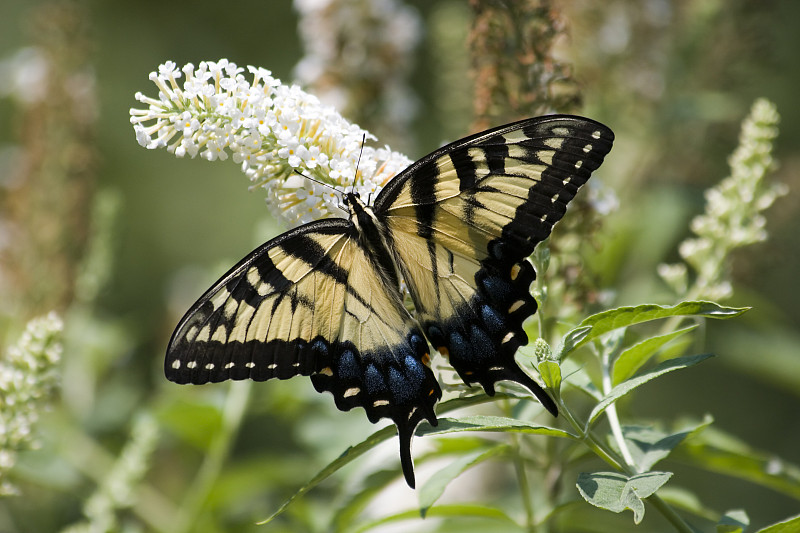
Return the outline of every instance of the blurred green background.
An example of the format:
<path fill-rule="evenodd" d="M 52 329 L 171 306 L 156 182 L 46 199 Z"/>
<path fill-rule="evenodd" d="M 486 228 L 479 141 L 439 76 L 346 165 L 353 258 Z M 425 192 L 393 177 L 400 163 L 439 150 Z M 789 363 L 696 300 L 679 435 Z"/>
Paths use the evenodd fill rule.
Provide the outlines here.
<path fill-rule="evenodd" d="M 269 217 L 260 192 L 247 193 L 248 182 L 235 163 L 178 159 L 162 150 L 148 151 L 137 145 L 128 115 L 137 91 L 156 96 L 147 74 L 167 60 L 183 63 L 226 58 L 240 65 L 264 66 L 287 83 L 304 54 L 295 11 L 289 1 L 191 2 L 81 2 L 75 25 L 79 38 L 57 35 L 59 8 L 35 0 L 5 0 L 0 8 L 0 59 L 9 58 L 24 47 L 81 42 L 81 48 L 61 50 L 65 63 L 73 60 L 92 70 L 94 95 L 86 115 L 96 114 L 82 142 L 89 153 L 87 196 L 94 190 L 113 191 L 121 206 L 113 225 L 113 259 L 109 279 L 89 310 L 62 306 L 70 333 L 66 349 L 63 403 L 43 420 L 43 456 L 22 458 L 22 497 L 0 500 L 0 531 L 54 531 L 81 519 L 81 505 L 95 487 L 83 459 L 61 448 L 83 446 L 78 432 L 63 427 L 73 420 L 113 457 L 127 439 L 131 417 L 144 407 L 153 411 L 165 428 L 146 479 L 176 505 L 184 497 L 216 428 L 229 386 L 190 388 L 167 383 L 162 374 L 164 347 L 178 318 L 209 284 L 254 247 L 282 230 Z M 658 263 L 677 260 L 677 244 L 689 235 L 688 222 L 703 210 L 703 191 L 729 174 L 726 159 L 736 146 L 740 122 L 758 96 L 775 101 L 782 117 L 775 155 L 781 165 L 773 178 L 791 189 L 767 214 L 769 240 L 737 253 L 733 265 L 735 297 L 726 304 L 755 307 L 741 319 L 708 325 L 707 349 L 720 355 L 697 368 L 652 384 L 624 409 L 632 417 L 673 419 L 680 415 L 712 413 L 718 426 L 769 454 L 800 464 L 800 239 L 800 106 L 796 105 L 800 78 L 800 3 L 792 0 L 665 0 L 592 2 L 584 0 L 563 5 L 571 39 L 559 48 L 580 84 L 584 114 L 609 125 L 617 135 L 616 145 L 597 177 L 616 192 L 622 206 L 605 220 L 595 270 L 602 286 L 617 290 L 616 304 L 671 303 L 669 292 L 655 274 Z M 373 430 L 360 412 L 339 413 L 327 396 L 316 395 L 307 379 L 256 385 L 231 458 L 203 510 L 197 531 L 246 530 L 325 464 Z M 470 13 L 465 2 L 406 2 L 418 12 L 422 32 L 408 73 L 416 108 L 400 147 L 413 159 L 468 131 L 472 118 L 466 42 Z M 701 493 L 705 503 L 720 509 L 746 507 L 754 525 L 763 526 L 798 511 L 798 502 L 764 488 L 674 464 L 680 483 Z M 0 101 L 0 139 L 3 198 L 13 197 L 19 147 L 31 146 L 37 114 L 8 95 Z M 8 277 L 2 280 L 5 345 L 15 340 L 29 316 L 46 310 L 20 302 L 19 285 Z M 315 530 L 315 515 L 336 499 L 337 487 L 327 484 L 291 511 L 295 521 Z M 366 114 L 352 118 L 368 129 L 382 127 Z M 3 234 L 3 248 L 26 245 Z M 28 213 L 30 223 L 55 213 Z M 44 138 L 37 154 L 51 154 Z M 449 50 L 446 42 L 464 43 Z"/>

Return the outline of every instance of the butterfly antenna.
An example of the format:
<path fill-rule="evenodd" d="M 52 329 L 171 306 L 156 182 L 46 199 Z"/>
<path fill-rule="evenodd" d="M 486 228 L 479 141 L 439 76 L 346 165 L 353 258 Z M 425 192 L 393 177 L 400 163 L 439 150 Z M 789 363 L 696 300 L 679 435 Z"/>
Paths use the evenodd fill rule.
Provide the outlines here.
<path fill-rule="evenodd" d="M 352 190 L 351 192 L 355 193 L 355 184 L 356 178 L 360 164 L 360 162 L 363 152 L 364 147 L 366 140 L 366 133 L 363 133 L 361 146 L 358 157 L 354 175 L 353 181 L 351 185 Z"/>

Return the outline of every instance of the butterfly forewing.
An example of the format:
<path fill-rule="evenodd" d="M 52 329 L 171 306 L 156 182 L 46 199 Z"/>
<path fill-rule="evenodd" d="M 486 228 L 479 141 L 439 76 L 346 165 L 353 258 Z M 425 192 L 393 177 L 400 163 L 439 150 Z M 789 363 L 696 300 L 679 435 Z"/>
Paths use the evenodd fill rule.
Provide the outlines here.
<path fill-rule="evenodd" d="M 364 408 L 371 422 L 390 417 L 398 427 L 401 439 L 401 459 L 409 484 L 414 484 L 410 450 L 411 436 L 422 418 L 436 424 L 433 407 L 442 392 L 429 366 L 429 347 L 417 323 L 404 307 L 399 287 L 390 285 L 368 250 L 355 237 L 352 222 L 339 219 L 312 223 L 282 235 L 253 252 L 216 283 L 186 314 L 170 340 L 165 366 L 166 376 L 174 382 L 199 384 L 230 379 L 285 379 L 298 374 L 310 375 L 316 390 L 332 392 L 338 409 Z"/>

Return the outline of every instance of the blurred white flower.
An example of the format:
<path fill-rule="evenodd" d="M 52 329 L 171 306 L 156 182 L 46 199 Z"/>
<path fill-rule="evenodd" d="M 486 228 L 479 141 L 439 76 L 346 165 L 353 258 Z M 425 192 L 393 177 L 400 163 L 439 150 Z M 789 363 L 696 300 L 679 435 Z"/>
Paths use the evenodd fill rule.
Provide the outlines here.
<path fill-rule="evenodd" d="M 743 122 L 738 146 L 729 159 L 731 174 L 716 186 L 705 192 L 706 206 L 705 213 L 694 218 L 691 223 L 691 229 L 698 237 L 685 240 L 678 249 L 683 260 L 697 272 L 692 288 L 687 285 L 686 265 L 660 265 L 658 273 L 678 294 L 687 293 L 693 298 L 723 299 L 732 295 L 733 289 L 729 279 L 727 259 L 732 249 L 767 240 L 766 221 L 762 213 L 779 197 L 788 192 L 784 184 L 764 184 L 764 177 L 776 167 L 771 155 L 773 139 L 777 138 L 779 117 L 775 105 L 765 99 L 757 99 L 749 115 Z"/>
<path fill-rule="evenodd" d="M 255 186 L 266 190 L 268 205 L 275 215 L 292 226 L 330 216 L 344 216 L 337 193 L 352 188 L 365 198 L 379 190 L 395 175 L 412 162 L 404 155 L 385 149 L 364 146 L 366 139 L 376 139 L 363 129 L 346 121 L 341 115 L 295 85 L 287 86 L 271 76 L 270 71 L 250 66 L 246 68 L 253 80 L 247 81 L 243 69 L 222 58 L 219 62 L 201 62 L 197 68 L 189 63 L 179 70 L 173 61 L 164 64 L 149 76 L 159 90 L 157 99 L 136 93 L 137 101 L 148 105 L 148 109 L 131 109 L 130 114 L 138 142 L 149 149 L 164 148 L 178 156 L 202 157 L 210 161 L 230 159 L 239 165 Z"/>
<path fill-rule="evenodd" d="M 7 473 L 15 465 L 18 451 L 34 448 L 38 445 L 34 437 L 33 427 L 38 420 L 40 412 L 47 407 L 49 400 L 57 385 L 57 366 L 62 354 L 61 334 L 64 324 L 56 314 L 51 312 L 47 316 L 31 320 L 16 345 L 10 347 L 0 362 L 0 496 L 15 494 L 17 489 L 7 480 Z"/>

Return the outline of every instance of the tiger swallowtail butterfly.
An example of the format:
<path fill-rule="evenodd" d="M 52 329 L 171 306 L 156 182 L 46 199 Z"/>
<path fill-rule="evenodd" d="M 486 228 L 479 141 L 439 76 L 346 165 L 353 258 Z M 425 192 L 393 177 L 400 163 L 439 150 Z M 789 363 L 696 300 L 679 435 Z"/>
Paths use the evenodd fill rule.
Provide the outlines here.
<path fill-rule="evenodd" d="M 371 422 L 390 417 L 398 429 L 402 470 L 409 487 L 415 484 L 410 447 L 414 430 L 423 419 L 436 426 L 435 406 L 443 393 L 429 365 L 433 350 L 446 357 L 465 384 L 479 383 L 489 395 L 494 395 L 497 381 L 513 381 L 529 389 L 549 412 L 557 416 L 556 403 L 514 361 L 516 350 L 529 341 L 522 322 L 536 312 L 537 304 L 529 289 L 537 274 L 527 258 L 564 215 L 566 207 L 611 149 L 614 135 L 606 126 L 580 116 L 553 115 L 523 120 L 463 138 L 425 156 L 391 179 L 369 206 L 354 191 L 342 194 L 350 217 L 317 220 L 286 232 L 254 250 L 217 281 L 188 311 L 170 337 L 164 371 L 171 382 L 198 384 L 243 379 L 264 380 L 308 374 L 317 392 L 330 391 L 340 411 L 362 406 Z M 406 310 L 402 281 L 414 305 L 413 313 Z"/>

